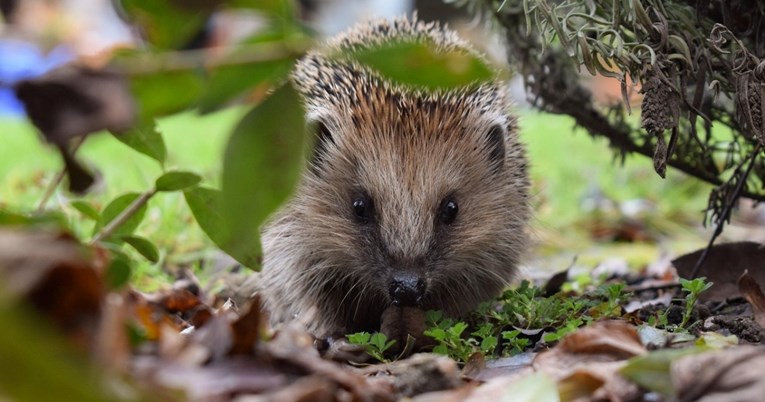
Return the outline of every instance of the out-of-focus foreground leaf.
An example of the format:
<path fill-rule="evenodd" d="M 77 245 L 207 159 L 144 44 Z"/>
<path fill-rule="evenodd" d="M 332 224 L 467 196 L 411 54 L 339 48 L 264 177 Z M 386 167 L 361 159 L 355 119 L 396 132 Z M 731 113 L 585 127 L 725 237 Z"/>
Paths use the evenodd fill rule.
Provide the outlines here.
<path fill-rule="evenodd" d="M 94 230 L 94 234 L 98 232 L 102 226 L 107 224 L 114 219 L 132 203 L 142 195 L 130 192 L 119 196 L 110 202 L 103 210 L 101 216 L 101 220 L 96 226 Z M 146 206 L 144 205 L 130 218 L 112 233 L 112 239 L 116 239 L 117 235 L 130 235 L 141 224 L 146 212 Z"/>
<path fill-rule="evenodd" d="M 167 150 L 163 138 L 152 122 L 147 124 L 141 124 L 123 133 L 113 133 L 115 138 L 126 145 L 141 153 L 154 159 L 162 165 L 164 165 L 167 155 Z"/>
<path fill-rule="evenodd" d="M 226 226 L 223 220 L 222 209 L 221 194 L 220 190 L 203 187 L 194 187 L 183 192 L 187 203 L 198 224 L 211 240 L 222 250 L 238 261 L 242 265 L 253 268 L 258 266 L 258 254 L 256 249 L 240 249 L 231 245 Z"/>
<path fill-rule="evenodd" d="M 246 41 L 225 56 L 210 69 L 209 79 L 205 91 L 199 103 L 200 113 L 206 113 L 217 110 L 226 102 L 256 88 L 265 82 L 277 82 L 283 79 L 291 69 L 296 58 L 300 54 L 299 49 L 293 49 L 288 45 L 293 41 L 299 41 L 305 39 L 300 31 L 285 28 L 280 30 L 276 29 L 261 33 Z"/>
<path fill-rule="evenodd" d="M 130 21 L 140 27 L 147 40 L 154 45 L 161 48 L 179 48 L 189 43 L 192 39 L 203 27 L 208 17 L 223 1 L 195 1 L 191 2 L 180 0 L 161 1 L 147 0 L 120 0 L 122 8 Z"/>
<path fill-rule="evenodd" d="M 194 186 L 201 182 L 201 177 L 198 175 L 190 172 L 180 171 L 172 171 L 164 174 L 157 179 L 155 183 L 155 187 L 156 191 L 162 191 L 166 192 L 173 191 L 181 191 Z"/>
<path fill-rule="evenodd" d="M 259 235 L 259 227 L 266 217 L 278 207 L 292 191 L 298 180 L 304 156 L 305 130 L 303 112 L 296 93 L 290 85 L 283 85 L 245 116 L 235 129 L 229 141 L 225 154 L 222 181 L 222 209 L 224 221 L 228 228 L 232 246 L 240 252 L 251 250 L 260 250 Z"/>
<path fill-rule="evenodd" d="M 0 395 L 19 401 L 68 400 L 73 401 L 94 402 L 108 400 L 124 400 L 114 395 L 106 395 L 103 389 L 103 384 L 94 376 L 94 372 L 86 369 L 85 361 L 76 357 L 66 348 L 61 339 L 53 336 L 56 332 L 34 320 L 30 311 L 18 308 L 15 304 L 7 304 L 5 298 L 0 298 L 0 322 L 4 323 L 0 334 Z"/>
<path fill-rule="evenodd" d="M 393 81 L 418 87 L 433 89 L 445 89 L 468 85 L 472 83 L 491 80 L 494 74 L 487 64 L 477 56 L 466 52 L 454 51 L 447 52 L 437 51 L 435 45 L 425 42 L 403 42 L 384 45 L 352 52 L 351 57 L 372 68 Z"/>

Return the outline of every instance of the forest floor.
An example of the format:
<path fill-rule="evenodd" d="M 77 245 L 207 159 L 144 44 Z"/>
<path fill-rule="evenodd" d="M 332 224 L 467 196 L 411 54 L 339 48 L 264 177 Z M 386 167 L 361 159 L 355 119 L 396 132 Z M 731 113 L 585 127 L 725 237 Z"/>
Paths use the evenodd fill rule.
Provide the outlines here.
<path fill-rule="evenodd" d="M 686 281 L 699 255 L 681 256 L 705 247 L 712 230 L 701 226 L 709 187 L 672 171 L 664 181 L 654 173 L 650 159 L 629 158 L 620 167 L 605 144 L 577 131 L 566 118 L 523 112 L 523 141 L 527 144 L 532 164 L 536 216 L 531 229 L 535 244 L 518 285 L 461 322 L 430 312 L 423 316 L 432 353 L 405 357 L 390 354 L 389 340 L 374 334 L 348 334 L 375 359 L 359 366 L 322 359 L 308 333 L 291 325 L 273 332 L 256 303 L 244 298 L 253 277 L 220 252 L 197 226 L 180 192 L 152 199 L 137 233 L 158 245 L 157 263 L 139 259 L 120 287 L 105 272 L 109 253 L 99 246 L 78 243 L 93 231 L 93 223 L 78 216 L 67 194 L 57 191 L 45 208 L 62 211 L 73 236 L 58 232 L 16 231 L 13 217 L 35 210 L 50 180 L 60 168 L 56 153 L 42 145 L 31 127 L 22 122 L 0 121 L 4 144 L 0 149 L 0 210 L 7 211 L 0 234 L 0 321 L 0 400 L 6 394 L 12 400 L 136 400 L 273 401 L 354 400 L 480 401 L 493 399 L 519 401 L 628 400 L 760 400 L 765 385 L 759 375 L 765 366 L 765 352 L 759 346 L 765 321 L 765 298 L 760 289 L 765 277 L 760 271 L 763 252 L 753 241 L 762 243 L 764 214 L 758 209 L 743 205 L 719 242 L 740 242 L 715 248 L 701 272 L 706 280 Z M 168 166 L 198 173 L 208 185 L 217 186 L 226 134 L 244 111 L 234 109 L 203 120 L 187 113 L 159 122 L 168 147 Z M 92 199 L 101 207 L 120 193 L 145 190 L 162 169 L 106 134 L 89 137 L 78 155 L 97 168 L 103 180 Z"/>

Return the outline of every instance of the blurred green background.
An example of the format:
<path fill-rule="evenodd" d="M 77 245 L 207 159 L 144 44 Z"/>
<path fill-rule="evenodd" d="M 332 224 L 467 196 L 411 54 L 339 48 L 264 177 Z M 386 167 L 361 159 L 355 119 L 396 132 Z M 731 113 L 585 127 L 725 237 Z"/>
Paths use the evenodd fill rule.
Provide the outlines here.
<path fill-rule="evenodd" d="M 527 262 L 531 270 L 555 271 L 565 269 L 575 257 L 582 268 L 591 268 L 610 258 L 619 258 L 632 268 L 638 269 L 657 260 L 664 253 L 680 254 L 704 245 L 704 232 L 699 230 L 706 202 L 707 186 L 674 171 L 664 180 L 655 174 L 648 158 L 628 158 L 622 167 L 603 140 L 594 140 L 565 117 L 520 110 L 523 142 L 527 145 L 532 168 L 533 192 L 536 215 L 531 229 L 537 242 Z M 196 266 L 216 253 L 214 246 L 195 223 L 181 193 L 169 193 L 151 200 L 146 218 L 136 232 L 156 243 L 163 257 L 157 265 L 143 261 L 133 275 L 138 286 L 152 288 L 166 280 L 168 272 L 179 266 Z M 59 156 L 52 148 L 43 143 L 33 127 L 22 119 L 0 119 L 0 131 L 4 140 L 0 152 L 0 207 L 20 212 L 30 211 L 36 208 L 47 185 L 61 168 Z M 159 120 L 158 128 L 163 134 L 169 150 L 167 168 L 193 171 L 204 177 L 204 184 L 218 187 L 224 146 L 232 128 L 247 110 L 243 107 L 235 107 L 203 117 L 190 112 Z M 78 153 L 102 178 L 91 199 L 100 209 L 114 197 L 127 191 L 145 191 L 162 172 L 157 162 L 131 149 L 107 133 L 90 136 Z M 58 189 L 48 204 L 48 208 L 64 210 L 73 229 L 85 239 L 92 229 L 92 221 L 79 218 L 78 213 L 69 205 L 70 195 Z"/>

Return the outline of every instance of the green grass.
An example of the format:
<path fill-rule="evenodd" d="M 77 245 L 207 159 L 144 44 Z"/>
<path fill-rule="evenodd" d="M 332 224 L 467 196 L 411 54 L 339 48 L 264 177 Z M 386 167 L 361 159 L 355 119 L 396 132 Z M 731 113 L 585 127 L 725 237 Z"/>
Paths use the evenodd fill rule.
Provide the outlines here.
<path fill-rule="evenodd" d="M 594 250 L 587 229 L 587 223 L 600 218 L 583 208 L 583 200 L 594 191 L 601 191 L 606 198 L 619 202 L 635 199 L 647 200 L 656 206 L 639 218 L 668 237 L 682 237 L 689 233 L 689 224 L 701 222 L 708 187 L 671 169 L 664 180 L 654 173 L 650 158 L 630 157 L 622 168 L 614 162 L 613 156 L 604 140 L 594 140 L 583 131 L 574 131 L 570 118 L 524 111 L 522 118 L 522 138 L 529 150 L 536 217 L 532 225 L 540 245 L 536 253 L 551 255 L 562 252 L 579 255 L 593 264 L 612 253 L 639 261 L 649 261 L 659 253 L 655 246 L 641 244 Z M 47 185 L 62 166 L 57 154 L 40 140 L 34 129 L 24 121 L 0 120 L 3 144 L 0 148 L 0 206 L 15 211 L 31 211 L 35 209 Z M 235 108 L 207 116 L 186 113 L 161 120 L 159 126 L 168 147 L 167 168 L 189 170 L 204 176 L 204 184 L 217 186 L 225 141 L 233 126 L 246 110 Z M 157 162 L 132 150 L 107 133 L 89 137 L 77 155 L 102 175 L 102 183 L 90 198 L 100 207 L 118 195 L 128 191 L 146 191 L 162 171 Z M 196 225 L 181 194 L 160 194 L 150 201 L 146 218 L 137 231 L 158 245 L 164 257 L 159 266 L 189 263 L 210 249 L 211 243 Z M 84 221 L 68 204 L 71 196 L 59 189 L 48 203 L 48 208 L 59 208 L 69 212 L 71 226 L 82 238 L 89 238 L 93 223 Z M 138 271 L 154 275 L 160 270 L 146 263 Z"/>

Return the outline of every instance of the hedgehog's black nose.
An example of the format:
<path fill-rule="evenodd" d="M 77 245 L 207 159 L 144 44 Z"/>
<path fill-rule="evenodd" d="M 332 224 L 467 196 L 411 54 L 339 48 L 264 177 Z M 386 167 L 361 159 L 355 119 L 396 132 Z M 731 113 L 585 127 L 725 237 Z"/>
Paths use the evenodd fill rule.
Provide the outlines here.
<path fill-rule="evenodd" d="M 390 284 L 389 291 L 393 304 L 398 307 L 415 307 L 419 305 L 425 292 L 425 282 L 416 275 L 409 273 L 397 273 L 393 275 Z"/>

